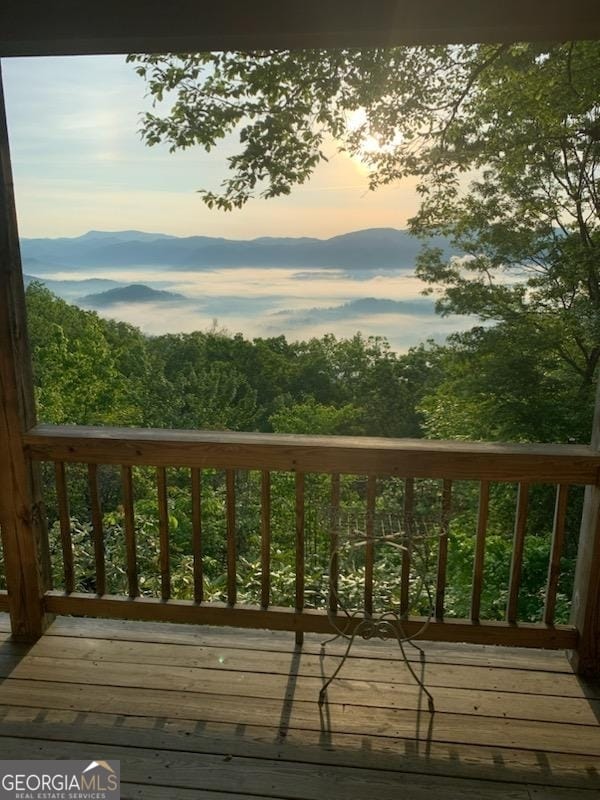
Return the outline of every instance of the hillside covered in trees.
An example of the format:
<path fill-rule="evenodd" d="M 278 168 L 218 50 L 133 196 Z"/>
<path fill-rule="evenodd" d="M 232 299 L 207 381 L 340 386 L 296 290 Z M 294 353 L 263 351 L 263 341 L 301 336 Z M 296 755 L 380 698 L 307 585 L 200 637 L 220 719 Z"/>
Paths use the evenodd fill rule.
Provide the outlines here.
<path fill-rule="evenodd" d="M 417 255 L 415 272 L 440 313 L 475 317 L 480 324 L 439 344 L 428 341 L 400 355 L 384 339 L 355 334 L 346 340 L 329 335 L 296 342 L 281 336 L 249 339 L 235 331 L 213 330 L 145 337 L 138 329 L 64 303 L 35 282 L 27 290 L 39 417 L 44 422 L 252 431 L 537 442 L 589 442 L 600 355 L 600 199 L 598 175 L 600 160 L 600 50 L 597 41 L 356 50 L 265 51 L 129 56 L 155 102 L 154 111 L 143 115 L 140 133 L 146 144 L 210 150 L 233 133 L 240 139 L 220 188 L 199 191 L 208 208 L 234 211 L 255 198 L 283 197 L 308 180 L 325 155 L 322 148 L 329 139 L 368 166 L 370 189 L 412 176 L 421 204 L 408 226 L 428 244 Z M 518 619 L 540 620 L 548 565 L 556 487 L 532 484 L 529 489 Z M 490 491 L 481 618 L 500 619 L 505 612 L 515 512 L 515 485 L 494 483 Z M 479 485 L 459 480 L 452 488 L 445 614 L 467 616 L 472 572 Z M 238 598 L 256 603 L 260 573 L 260 477 L 256 471 L 235 470 Z M 411 554 L 410 611 L 428 614 L 440 525 L 441 480 L 415 481 L 414 515 L 422 546 Z M 326 597 L 331 487 L 323 474 L 306 475 L 306 596 L 308 606 L 323 607 Z M 201 496 L 205 598 L 223 600 L 227 559 L 225 540 L 226 492 L 222 470 L 202 470 Z M 294 474 L 274 473 L 272 487 L 272 602 L 294 607 Z M 190 475 L 172 468 L 167 478 L 174 597 L 192 597 Z M 140 467 L 133 476 L 141 592 L 159 597 L 156 475 Z M 106 536 L 108 591 L 126 594 L 122 497 L 118 473 L 106 467 L 99 478 Z M 69 468 L 78 589 L 96 591 L 86 475 L 75 465 Z M 569 491 L 556 620 L 567 620 L 582 496 Z M 365 527 L 365 476 L 342 475 L 340 507 L 349 527 Z M 407 491 L 401 480 L 377 479 L 375 512 L 397 529 Z M 375 582 L 380 606 L 398 602 L 401 553 L 377 559 Z M 346 591 L 359 597 L 366 564 L 356 557 L 339 575 Z M 57 524 L 52 525 L 54 581 L 62 582 Z M 49 477 L 47 499 L 51 523 L 57 518 Z M 348 115 L 359 111 L 364 121 L 350 127 Z M 43 263 L 52 254 L 30 251 L 28 255 Z M 115 242 L 109 252 L 124 257 L 122 243 Z"/>
<path fill-rule="evenodd" d="M 477 328 L 452 338 L 443 346 L 428 342 L 401 355 L 392 351 L 385 340 L 361 335 L 345 340 L 330 336 L 294 343 L 282 337 L 248 340 L 242 334 L 217 330 L 149 337 L 127 324 L 110 320 L 62 301 L 35 282 L 27 290 L 29 324 L 40 422 L 63 424 L 119 425 L 362 436 L 419 437 L 531 441 L 586 441 L 589 436 L 593 396 L 592 386 L 578 381 L 543 338 L 523 337 L 506 325 Z M 468 613 L 478 491 L 476 484 L 464 482 L 455 486 L 450 534 L 447 605 L 448 615 L 463 616 Z M 509 573 L 516 486 L 492 486 L 483 613 L 488 618 L 503 617 Z M 541 612 L 551 534 L 553 487 L 533 487 L 519 612 L 523 618 L 536 620 Z M 236 475 L 240 599 L 256 603 L 260 587 L 260 475 L 250 471 Z M 205 469 L 202 483 L 206 597 L 223 600 L 225 587 L 225 486 L 223 472 Z M 273 602 L 293 605 L 294 487 L 292 474 L 273 474 Z M 320 607 L 326 602 L 328 479 L 317 474 L 307 476 L 307 578 L 309 605 Z M 174 597 L 192 597 L 190 480 L 185 470 L 169 470 L 169 513 Z M 153 595 L 159 591 L 156 487 L 152 469 L 135 469 L 136 522 L 142 593 Z M 126 592 L 122 502 L 118 470 L 103 466 L 99 476 L 105 527 L 109 592 Z M 78 589 L 94 591 L 94 561 L 86 473 L 73 464 L 68 469 Z M 581 496 L 571 494 L 568 534 L 557 614 L 566 620 L 575 557 Z M 411 579 L 412 610 L 428 613 L 427 586 L 435 568 L 436 536 L 423 545 L 418 572 Z M 416 505 L 424 531 L 439 525 L 440 481 L 419 480 Z M 400 554 L 378 558 L 376 580 L 380 603 L 394 602 L 399 590 Z M 63 579 L 53 475 L 48 471 L 45 478 L 55 582 L 60 588 Z M 342 504 L 348 519 L 360 520 L 366 492 L 365 478 L 348 476 L 342 482 Z M 403 482 L 379 479 L 377 506 L 381 513 L 398 520 L 403 500 Z M 345 577 L 345 591 L 359 598 L 364 565 L 358 562 Z"/>
<path fill-rule="evenodd" d="M 327 336 L 302 342 L 288 342 L 284 336 L 248 340 L 240 333 L 217 330 L 149 337 L 125 323 L 106 319 L 59 299 L 35 282 L 27 290 L 30 334 L 40 421 L 57 424 L 98 424 L 250 431 L 522 441 L 589 441 L 594 394 L 593 381 L 585 382 L 555 352 L 554 343 L 515 325 L 476 328 L 450 338 L 445 346 L 428 342 L 403 354 L 394 353 L 384 339 L 357 334 L 348 340 Z"/>

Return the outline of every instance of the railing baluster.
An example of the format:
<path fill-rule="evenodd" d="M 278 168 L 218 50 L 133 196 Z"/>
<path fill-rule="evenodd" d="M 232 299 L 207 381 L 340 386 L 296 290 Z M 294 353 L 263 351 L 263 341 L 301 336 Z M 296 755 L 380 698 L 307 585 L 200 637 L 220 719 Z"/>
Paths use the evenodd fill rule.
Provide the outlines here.
<path fill-rule="evenodd" d="M 201 497 L 201 469 L 192 467 L 191 472 L 192 504 L 192 538 L 193 560 L 194 582 L 194 599 L 196 603 L 201 603 L 204 597 L 203 586 L 202 536 Z"/>
<path fill-rule="evenodd" d="M 136 538 L 134 514 L 132 467 L 123 465 L 121 469 L 122 479 L 123 502 L 124 516 L 124 528 L 126 544 L 126 556 L 127 562 L 126 569 L 128 581 L 128 590 L 130 598 L 139 596 L 137 569 Z"/>
<path fill-rule="evenodd" d="M 264 470 L 261 475 L 261 606 L 266 609 L 270 604 L 270 560 L 271 538 L 271 481 L 270 472 Z"/>
<path fill-rule="evenodd" d="M 448 480 L 443 480 L 442 499 L 441 527 L 439 539 L 437 573 L 435 604 L 435 619 L 443 622 L 448 550 L 448 541 L 450 517 L 451 513 L 452 489 L 452 481 Z"/>
<path fill-rule="evenodd" d="M 72 593 L 74 590 L 74 572 L 73 553 L 70 517 L 65 466 L 64 462 L 55 462 L 55 476 L 60 526 L 61 542 L 65 587 L 66 593 Z"/>
<path fill-rule="evenodd" d="M 106 582 L 104 538 L 103 521 L 99 491 L 98 468 L 96 464 L 88 464 L 88 481 L 92 524 L 94 540 L 95 571 L 96 575 L 96 594 L 103 595 L 106 591 Z"/>
<path fill-rule="evenodd" d="M 157 484 L 160 550 L 161 595 L 162 600 L 170 599 L 171 594 L 169 539 L 168 499 L 167 492 L 167 486 L 166 469 L 160 466 L 157 470 Z"/>
<path fill-rule="evenodd" d="M 301 613 L 304 607 L 304 594 L 305 572 L 304 554 L 305 548 L 305 506 L 304 502 L 305 490 L 305 478 L 304 474 L 300 472 L 296 472 L 295 481 L 295 517 L 296 539 L 296 559 L 295 570 L 296 574 L 295 589 L 295 608 L 296 612 Z M 295 640 L 297 645 L 302 645 L 304 636 L 302 631 L 296 631 Z"/>
<path fill-rule="evenodd" d="M 524 544 L 528 507 L 529 487 L 527 483 L 520 482 L 518 487 L 517 508 L 515 523 L 511 569 L 506 617 L 509 623 L 517 622 L 518 598 L 521 579 Z"/>
<path fill-rule="evenodd" d="M 566 516 L 569 486 L 561 483 L 557 488 L 555 506 L 551 551 L 549 563 L 543 620 L 547 625 L 553 625 L 557 590 L 560 571 L 560 562 L 564 544 Z"/>
<path fill-rule="evenodd" d="M 366 515 L 366 532 L 365 565 L 364 604 L 367 615 L 372 615 L 373 611 L 373 578 L 374 556 L 374 539 L 375 531 L 374 527 L 375 519 L 376 483 L 376 477 L 369 474 L 367 482 Z"/>
<path fill-rule="evenodd" d="M 489 498 L 490 486 L 489 481 L 482 481 L 480 484 L 478 514 L 473 573 L 472 595 L 471 602 L 471 619 L 474 621 L 479 621 L 480 613 L 485 551 L 486 538 L 489 508 Z"/>
<path fill-rule="evenodd" d="M 404 494 L 403 525 L 406 537 L 405 544 L 405 550 L 403 551 L 401 571 L 400 608 L 401 614 L 404 616 L 408 615 L 410 598 L 409 600 L 412 537 L 414 528 L 414 478 L 409 478 L 405 480 Z"/>
<path fill-rule="evenodd" d="M 426 592 L 437 618 L 429 629 L 435 639 L 577 650 L 580 669 L 589 669 L 599 662 L 595 596 L 599 534 L 597 478 L 600 457 L 579 446 L 482 446 L 366 441 L 358 445 L 349 440 L 300 439 L 211 433 L 191 434 L 141 430 L 52 428 L 43 425 L 22 438 L 33 459 L 46 461 L 56 484 L 58 502 L 56 527 L 59 567 L 59 591 L 46 590 L 38 599 L 49 613 L 230 625 L 294 631 L 298 643 L 306 630 L 324 636 L 332 628 L 323 609 L 312 609 L 313 599 L 308 582 L 313 549 L 320 542 L 321 526 L 313 523 L 313 494 L 324 491 L 330 508 L 329 596 L 322 603 L 340 619 L 341 608 L 334 587 L 344 579 L 342 556 L 331 558 L 355 525 L 356 514 L 367 516 L 359 536 L 367 551 L 358 605 L 376 615 L 379 599 L 379 567 L 385 532 L 399 530 L 405 545 L 395 578 L 402 581 L 397 604 L 407 636 L 418 632 L 423 622 L 409 615 L 419 613 L 416 594 Z M 137 556 L 139 494 L 136 469 L 156 472 L 160 550 L 153 573 L 163 578 L 158 598 L 169 595 L 167 549 L 176 532 L 168 531 L 167 500 L 170 504 L 171 469 L 191 469 L 191 538 L 187 553 L 193 553 L 193 588 L 187 590 L 196 602 L 145 597 L 141 558 Z M 479 506 L 471 534 L 473 542 L 472 580 L 469 619 L 442 619 L 446 594 L 450 597 L 451 565 L 455 555 L 449 540 L 459 506 L 458 489 L 451 481 L 471 480 L 479 495 Z M 552 542 L 546 562 L 545 601 L 538 624 L 519 619 L 529 565 L 529 538 L 537 485 L 551 484 L 556 495 Z M 505 576 L 506 609 L 503 623 L 486 619 L 485 603 L 492 584 L 490 542 L 496 482 L 511 483 L 510 491 L 516 502 L 510 578 Z M 237 572 L 243 506 L 239 470 L 251 470 L 255 488 L 255 521 L 261 537 L 260 556 L 263 575 L 256 599 L 263 609 L 244 604 Z M 583 519 L 572 623 L 554 625 L 561 602 L 562 564 L 571 512 L 566 488 L 584 483 L 593 495 Z M 292 505 L 285 511 L 294 540 L 295 586 L 284 610 L 275 606 L 274 558 L 277 488 L 276 473 L 285 473 Z M 89 542 L 96 565 L 96 590 L 104 595 L 94 596 L 93 566 L 90 571 L 88 595 L 75 592 L 81 581 L 75 531 L 69 528 L 69 503 L 74 501 L 70 463 L 80 463 L 91 515 Z M 214 499 L 221 500 L 221 552 L 224 603 L 206 603 L 208 591 L 202 592 L 206 527 Z M 119 518 L 123 533 L 117 549 L 123 553 L 117 567 L 124 575 L 115 591 L 111 575 L 104 490 L 104 471 L 106 463 L 119 465 Z M 429 548 L 422 554 L 424 519 L 431 504 L 424 488 L 431 484 L 438 486 L 437 534 L 441 534 L 440 550 Z M 393 507 L 379 534 L 382 480 L 392 484 L 383 494 L 402 498 L 403 508 Z M 9 540 L 3 554 L 17 579 L 22 572 Z M 438 574 L 425 584 L 434 550 Z M 13 602 L 9 593 L 0 594 L 0 607 Z M 202 483 L 206 470 L 210 470 L 210 486 Z M 175 593 L 174 574 L 170 579 L 170 592 Z M 192 564 L 186 580 L 192 581 Z"/>
<path fill-rule="evenodd" d="M 234 606 L 237 599 L 237 587 L 236 564 L 237 560 L 236 535 L 235 481 L 235 471 L 232 469 L 226 469 L 226 494 L 227 516 L 227 601 L 229 606 Z"/>
<path fill-rule="evenodd" d="M 337 614 L 338 609 L 337 596 L 339 585 L 339 552 L 338 554 L 339 540 L 340 506 L 340 474 L 333 474 L 331 480 L 331 520 L 330 543 L 330 562 L 329 577 L 330 581 L 329 594 L 329 609 L 332 614 Z"/>

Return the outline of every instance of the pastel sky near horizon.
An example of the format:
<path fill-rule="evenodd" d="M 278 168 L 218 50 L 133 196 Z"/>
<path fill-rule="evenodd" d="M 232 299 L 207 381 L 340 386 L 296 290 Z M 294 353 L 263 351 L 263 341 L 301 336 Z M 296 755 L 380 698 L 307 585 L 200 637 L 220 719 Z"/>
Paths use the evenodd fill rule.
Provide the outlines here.
<path fill-rule="evenodd" d="M 404 227 L 417 208 L 417 196 L 411 180 L 372 192 L 368 191 L 365 168 L 360 162 L 337 152 L 334 141 L 328 147 L 329 161 L 321 165 L 309 183 L 293 190 L 291 196 L 268 201 L 252 200 L 244 209 L 227 213 L 206 208 L 196 191 L 200 188 L 217 188 L 226 173 L 226 156 L 233 152 L 231 143 L 222 145 L 210 155 L 199 148 L 171 155 L 165 146 L 147 148 L 138 134 L 140 112 L 151 107 L 142 81 L 122 56 L 3 59 L 2 63 L 20 235 L 26 237 L 77 236 L 91 229 L 110 230 L 136 229 L 182 235 L 211 235 L 242 239 L 266 235 L 327 237 L 368 227 Z"/>

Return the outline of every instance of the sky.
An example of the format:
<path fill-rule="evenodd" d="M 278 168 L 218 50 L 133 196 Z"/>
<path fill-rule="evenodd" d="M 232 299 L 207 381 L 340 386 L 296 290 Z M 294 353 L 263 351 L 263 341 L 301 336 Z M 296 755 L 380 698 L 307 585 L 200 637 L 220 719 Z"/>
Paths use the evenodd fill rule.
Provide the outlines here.
<path fill-rule="evenodd" d="M 81 57 L 27 58 L 4 59 L 2 63 L 20 235 L 26 237 L 78 236 L 91 229 L 106 230 L 133 229 L 182 235 L 212 235 L 240 239 L 271 235 L 330 237 L 341 233 L 371 227 L 403 228 L 417 209 L 417 197 L 411 180 L 372 192 L 367 189 L 366 170 L 360 162 L 337 152 L 333 140 L 328 147 L 329 162 L 321 164 L 310 183 L 294 189 L 288 198 L 250 201 L 244 209 L 228 212 L 207 209 L 196 191 L 201 188 L 216 189 L 226 174 L 226 160 L 232 145 L 222 145 L 209 155 L 199 148 L 171 155 L 166 146 L 146 147 L 139 137 L 140 112 L 151 108 L 144 83 L 122 56 Z"/>
<path fill-rule="evenodd" d="M 251 201 L 241 210 L 226 212 L 207 209 L 196 190 L 202 188 L 216 190 L 227 173 L 226 157 L 234 152 L 232 142 L 223 143 L 211 155 L 198 148 L 170 155 L 166 146 L 146 147 L 139 136 L 140 113 L 151 108 L 144 83 L 122 56 L 3 59 L 2 63 L 19 228 L 21 237 L 79 236 L 90 230 L 114 231 L 135 230 L 181 235 L 221 236 L 232 239 L 249 239 L 262 236 L 313 236 L 324 238 L 371 227 L 404 228 L 419 206 L 413 182 L 407 181 L 369 192 L 365 165 L 337 151 L 334 140 L 327 145 L 328 162 L 321 164 L 308 184 L 294 189 L 289 197 Z M 466 327 L 465 317 L 439 318 L 432 314 L 384 313 L 376 316 L 345 306 L 362 297 L 407 300 L 419 297 L 423 286 L 413 275 L 372 272 L 365 278 L 339 270 L 323 276 L 314 270 L 307 276 L 297 270 L 235 269 L 176 275 L 170 271 L 168 289 L 185 294 L 185 301 L 169 305 L 122 304 L 100 313 L 133 323 L 149 334 L 207 329 L 216 323 L 232 332 L 240 331 L 249 336 L 287 335 L 292 339 L 324 335 L 352 336 L 356 331 L 386 336 L 395 350 L 402 351 L 430 337 L 442 341 L 449 332 Z M 143 281 L 153 287 L 165 282 L 162 270 L 148 274 L 136 271 L 75 270 L 77 278 L 110 277 L 122 283 Z M 59 280 L 75 276 L 59 272 L 45 276 Z"/>

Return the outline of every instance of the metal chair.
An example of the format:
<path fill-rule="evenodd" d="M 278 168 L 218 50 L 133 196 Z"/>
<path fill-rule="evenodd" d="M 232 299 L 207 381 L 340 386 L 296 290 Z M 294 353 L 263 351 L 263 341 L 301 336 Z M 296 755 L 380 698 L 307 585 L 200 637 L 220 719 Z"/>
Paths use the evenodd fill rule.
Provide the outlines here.
<path fill-rule="evenodd" d="M 328 687 L 341 671 L 357 638 L 388 640 L 396 640 L 406 667 L 416 683 L 427 697 L 429 713 L 435 713 L 434 698 L 426 687 L 422 678 L 417 673 L 407 655 L 405 645 L 409 645 L 418 651 L 421 664 L 425 663 L 425 652 L 413 641 L 424 634 L 433 615 L 432 592 L 427 578 L 423 575 L 423 589 L 428 599 L 430 611 L 426 621 L 414 635 L 408 635 L 403 627 L 407 616 L 392 606 L 376 612 L 361 608 L 350 609 L 338 587 L 339 562 L 346 554 L 354 555 L 362 549 L 372 548 L 372 552 L 390 548 L 395 551 L 409 552 L 413 557 L 419 547 L 428 548 L 432 538 L 431 531 L 423 525 L 418 531 L 413 524 L 409 532 L 398 522 L 394 523 L 392 514 L 380 514 L 368 524 L 356 526 L 356 518 L 347 521 L 344 535 L 337 529 L 329 563 L 329 592 L 328 619 L 335 635 L 321 643 L 321 659 L 325 656 L 326 645 L 341 638 L 347 641 L 346 648 L 334 672 L 326 681 L 319 693 L 319 706 L 324 704 Z"/>

